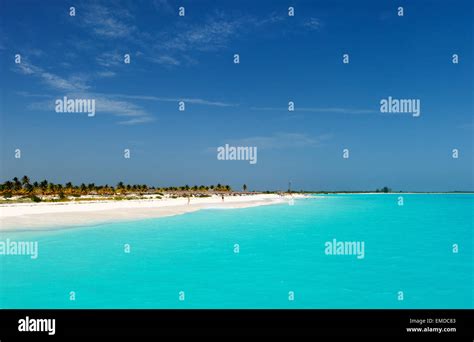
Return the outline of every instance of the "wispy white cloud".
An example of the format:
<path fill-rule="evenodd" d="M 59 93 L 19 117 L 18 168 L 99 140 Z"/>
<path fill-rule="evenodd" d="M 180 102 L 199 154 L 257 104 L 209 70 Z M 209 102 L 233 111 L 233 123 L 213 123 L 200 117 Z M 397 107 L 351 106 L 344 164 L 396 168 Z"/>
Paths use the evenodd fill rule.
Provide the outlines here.
<path fill-rule="evenodd" d="M 133 10 L 128 10 L 123 7 L 119 9 L 107 7 L 103 4 L 94 4 L 85 6 L 85 16 L 80 22 L 82 28 L 91 31 L 95 37 L 107 39 L 124 39 L 138 50 L 143 52 L 147 61 L 168 67 L 175 67 L 181 65 L 196 64 L 195 56 L 191 57 L 194 52 L 205 52 L 214 51 L 228 47 L 233 40 L 250 36 L 253 32 L 285 21 L 287 17 L 281 13 L 273 12 L 263 17 L 259 17 L 247 14 L 231 14 L 216 10 L 198 21 L 179 20 L 173 25 L 154 32 L 150 32 L 140 26 L 133 14 Z M 118 66 L 121 62 L 121 55 L 110 52 L 105 52 L 97 57 L 96 61 L 99 65 L 109 67 Z M 177 10 L 178 6 L 165 0 L 154 0 L 152 4 L 159 13 L 171 13 Z M 310 18 L 304 22 L 305 29 L 318 29 L 322 26 L 318 18 Z M 303 27 L 299 24 L 299 30 Z M 90 45 L 89 41 L 86 45 Z"/>
<path fill-rule="evenodd" d="M 301 107 L 295 106 L 294 112 L 304 112 L 325 113 L 348 114 L 368 114 L 377 113 L 380 111 L 373 109 L 356 109 L 352 108 L 332 107 Z M 257 111 L 288 111 L 288 107 L 252 107 L 249 109 Z"/>
<path fill-rule="evenodd" d="M 323 134 L 315 137 L 302 133 L 278 133 L 270 136 L 257 136 L 240 139 L 230 140 L 223 143 L 228 143 L 234 146 L 256 146 L 260 149 L 279 149 L 288 148 L 311 147 L 319 147 L 323 142 L 332 138 L 332 134 Z"/>
<path fill-rule="evenodd" d="M 41 94 L 32 93 L 25 91 L 17 91 L 16 94 L 24 97 L 39 98 L 51 98 L 51 95 Z"/>
<path fill-rule="evenodd" d="M 226 107 L 237 106 L 234 104 L 197 98 L 176 98 L 136 95 L 114 94 L 107 94 L 90 91 L 90 86 L 86 83 L 88 78 L 82 75 L 78 74 L 66 79 L 55 74 L 48 72 L 34 64 L 23 61 L 16 70 L 25 75 L 37 77 L 53 89 L 63 92 L 60 96 L 67 96 L 71 98 L 87 98 L 96 100 L 96 109 L 97 113 L 109 113 L 126 119 L 119 122 L 119 124 L 130 125 L 146 123 L 154 120 L 154 117 L 140 106 L 129 100 L 167 102 L 175 102 L 182 101 L 192 104 L 222 107 Z M 37 101 L 30 103 L 27 107 L 32 110 L 54 110 L 54 101 L 59 95 L 34 94 L 26 92 L 18 92 L 19 95 L 32 98 L 44 98 L 48 100 Z M 103 71 L 96 74 L 100 77 L 109 77 L 114 76 L 114 72 L 110 71 Z"/>
<path fill-rule="evenodd" d="M 180 65 L 181 63 L 179 60 L 171 56 L 167 55 L 161 55 L 163 56 L 154 57 L 150 58 L 151 61 L 155 63 L 163 65 L 176 66 Z"/>
<path fill-rule="evenodd" d="M 154 121 L 154 118 L 150 117 L 148 117 L 142 116 L 144 117 L 134 118 L 118 122 L 118 124 L 123 125 L 133 125 L 142 124 Z"/>
<path fill-rule="evenodd" d="M 97 76 L 101 77 L 102 78 L 112 77 L 116 75 L 116 73 L 115 72 L 106 70 L 107 71 L 103 71 L 97 72 Z"/>
<path fill-rule="evenodd" d="M 307 108 L 303 107 L 304 108 L 296 108 L 295 111 L 307 112 L 324 113 L 331 113 L 352 114 L 365 114 L 378 113 L 378 111 L 373 109 L 358 109 L 350 108 L 328 107 L 323 107 L 319 108 L 315 107 L 311 108 Z"/>
<path fill-rule="evenodd" d="M 150 118 L 148 113 L 143 109 L 139 106 L 133 103 L 127 101 L 123 101 L 112 99 L 106 96 L 94 94 L 88 94 L 96 100 L 96 112 L 105 112 L 114 114 L 120 117 L 131 117 L 135 119 L 141 118 L 142 119 L 146 118 Z"/>
<path fill-rule="evenodd" d="M 149 113 L 139 106 L 128 101 L 122 101 L 107 97 L 107 96 L 90 93 L 69 93 L 61 95 L 70 98 L 79 98 L 94 99 L 96 103 L 96 113 L 99 115 L 104 114 L 111 114 L 120 118 L 122 120 L 117 122 L 118 124 L 133 125 L 151 122 L 155 120 Z M 44 96 L 50 98 L 47 100 L 36 101 L 31 103 L 26 107 L 30 110 L 45 111 L 54 111 L 55 107 L 55 100 L 59 97 L 55 96 Z"/>
<path fill-rule="evenodd" d="M 106 67 L 114 67 L 123 64 L 123 54 L 117 53 L 119 52 L 105 52 L 100 54 L 96 57 L 96 59 L 97 63 L 101 66 Z"/>
<path fill-rule="evenodd" d="M 205 100 L 206 99 L 192 98 L 181 98 L 180 101 L 185 101 L 183 102 L 194 104 L 205 105 L 221 107 L 234 107 L 238 105 L 236 104 L 226 103 L 222 102 Z M 177 99 L 167 99 L 167 101 L 174 101 Z"/>
<path fill-rule="evenodd" d="M 16 68 L 14 69 L 26 75 L 34 76 L 40 79 L 44 83 L 56 89 L 67 91 L 76 91 L 80 90 L 84 91 L 90 87 L 85 84 L 85 79 L 80 76 L 74 76 L 67 79 L 47 71 L 42 68 L 32 64 L 23 59 L 21 64 L 15 64 Z"/>
<path fill-rule="evenodd" d="M 280 14 L 276 13 L 272 13 L 266 17 L 262 18 L 258 18 L 254 17 L 249 20 L 253 26 L 259 27 L 271 24 L 282 22 L 286 17 Z"/>
<path fill-rule="evenodd" d="M 95 99 L 96 103 L 96 109 L 97 113 L 109 113 L 119 117 L 123 117 L 129 119 L 118 122 L 122 124 L 138 124 L 153 121 L 154 119 L 148 112 L 141 107 L 129 101 L 122 100 L 118 100 L 106 94 L 100 94 L 89 91 L 89 87 L 85 82 L 87 78 L 77 75 L 67 79 L 61 77 L 55 74 L 48 72 L 33 64 L 22 61 L 16 70 L 26 75 L 38 77 L 43 82 L 49 85 L 52 89 L 61 91 L 63 93 L 59 96 L 67 96 L 71 98 L 80 98 Z M 34 110 L 54 110 L 54 99 L 59 95 L 50 96 L 50 100 L 37 101 L 28 105 L 28 108 Z M 26 97 L 43 97 L 43 95 L 33 94 L 24 92 L 19 94 Z"/>
<path fill-rule="evenodd" d="M 322 24 L 321 20 L 317 18 L 312 17 L 304 21 L 303 26 L 308 29 L 311 30 L 320 30 L 322 26 Z"/>
<path fill-rule="evenodd" d="M 95 3 L 84 6 L 85 10 L 81 23 L 83 27 L 91 29 L 94 34 L 100 37 L 107 38 L 117 38 L 115 39 L 131 38 L 138 28 L 130 22 L 133 18 L 132 14 L 125 9 L 115 7 L 113 11 L 107 7 L 97 3 Z"/>
<path fill-rule="evenodd" d="M 240 19 L 233 20 L 229 20 L 222 17 L 218 17 L 207 20 L 204 25 L 193 25 L 182 32 L 178 32 L 174 37 L 162 43 L 162 45 L 165 49 L 175 51 L 186 51 L 190 50 L 209 51 L 215 50 L 224 47 L 232 37 L 236 36 L 239 30 L 244 25 L 244 20 Z"/>
<path fill-rule="evenodd" d="M 182 101 L 186 103 L 202 105 L 214 106 L 221 107 L 232 107 L 239 106 L 236 104 L 217 101 L 213 101 L 199 98 L 186 98 L 188 97 L 178 98 L 162 97 L 142 95 L 137 95 L 115 94 L 111 94 L 108 96 L 119 98 L 139 100 L 149 101 L 166 102 L 175 102 Z"/>
<path fill-rule="evenodd" d="M 24 55 L 28 56 L 39 57 L 43 57 L 46 53 L 42 49 L 29 47 L 30 48 L 21 49 L 24 51 Z"/>
<path fill-rule="evenodd" d="M 243 37 L 249 34 L 259 28 L 280 22 L 285 19 L 283 16 L 272 13 L 266 17 L 260 18 L 249 15 L 231 16 L 227 15 L 222 12 L 216 11 L 205 19 L 203 23 L 188 25 L 178 25 L 167 34 L 164 34 L 164 38 L 160 42 L 159 47 L 169 51 L 185 52 L 188 51 L 214 51 L 228 46 L 231 40 Z"/>

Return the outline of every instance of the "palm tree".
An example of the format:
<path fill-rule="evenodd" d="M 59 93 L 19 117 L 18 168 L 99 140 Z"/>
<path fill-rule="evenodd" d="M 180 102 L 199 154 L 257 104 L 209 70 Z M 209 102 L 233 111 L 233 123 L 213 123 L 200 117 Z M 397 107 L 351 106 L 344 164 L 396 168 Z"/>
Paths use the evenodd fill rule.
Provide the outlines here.
<path fill-rule="evenodd" d="M 29 183 L 28 183 L 24 185 L 24 189 L 27 194 L 31 194 L 32 191 L 33 193 L 34 187 Z"/>
<path fill-rule="evenodd" d="M 30 178 L 26 175 L 21 178 L 15 177 L 11 181 L 7 181 L 0 185 L 0 194 L 4 196 L 21 195 L 26 195 L 30 196 L 35 194 L 60 196 L 61 199 L 65 199 L 69 195 L 78 196 L 92 194 L 106 195 L 127 194 L 127 192 L 139 193 L 141 195 L 148 192 L 171 192 L 182 191 L 205 192 L 210 190 L 220 192 L 226 191 L 231 192 L 232 190 L 231 186 L 220 184 L 207 186 L 203 185 L 195 185 L 191 187 L 188 185 L 177 187 L 164 187 L 160 188 L 143 184 L 125 184 L 121 180 L 116 187 L 105 185 L 97 185 L 93 183 L 86 184 L 82 183 L 78 186 L 69 181 L 64 185 L 60 184 L 56 184 L 47 180 L 31 183 Z M 391 192 L 391 189 L 386 187 L 379 191 Z M 244 192 L 247 191 L 247 185 L 243 184 L 242 188 Z"/>
<path fill-rule="evenodd" d="M 71 195 L 73 193 L 73 189 L 74 187 L 72 183 L 70 182 L 69 182 L 65 184 L 64 189 L 66 194 Z"/>
<path fill-rule="evenodd" d="M 40 186 L 39 184 L 42 194 L 44 195 L 45 192 L 47 187 L 48 187 L 48 182 L 47 180 L 43 180 L 40 184 Z"/>
<path fill-rule="evenodd" d="M 50 182 L 48 185 L 47 189 L 47 193 L 50 194 L 54 194 L 55 192 L 55 188 L 56 188 L 54 183 Z"/>
<path fill-rule="evenodd" d="M 14 185 L 13 186 L 14 190 L 17 191 L 21 190 L 21 183 L 17 177 L 14 177 L 13 180 Z"/>
<path fill-rule="evenodd" d="M 89 183 L 87 186 L 87 188 L 89 192 L 89 193 L 94 191 L 96 187 L 94 183 Z"/>
<path fill-rule="evenodd" d="M 13 182 L 9 181 L 6 181 L 4 184 L 5 190 L 10 191 L 12 190 L 14 185 Z"/>
<path fill-rule="evenodd" d="M 23 188 L 24 192 L 28 194 L 33 191 L 33 187 L 30 183 L 30 179 L 26 175 L 21 178 L 21 183 L 23 186 Z"/>
<path fill-rule="evenodd" d="M 25 187 L 30 184 L 30 180 L 28 176 L 25 175 L 23 176 L 21 181 L 24 187 Z"/>

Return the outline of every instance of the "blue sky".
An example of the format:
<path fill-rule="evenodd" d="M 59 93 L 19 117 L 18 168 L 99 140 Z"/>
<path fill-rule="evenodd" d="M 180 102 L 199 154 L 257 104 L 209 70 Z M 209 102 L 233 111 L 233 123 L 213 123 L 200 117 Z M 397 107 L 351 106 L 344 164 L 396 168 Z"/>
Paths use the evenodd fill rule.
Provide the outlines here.
<path fill-rule="evenodd" d="M 467 1 L 225 1 L 22 1 L 0 0 L 1 161 L 0 181 L 26 174 L 33 180 L 47 179 L 56 182 L 115 184 L 120 181 L 161 186 L 225 183 L 239 189 L 245 182 L 252 189 L 286 189 L 289 180 L 295 189 L 320 190 L 369 190 L 384 186 L 399 190 L 432 191 L 473 190 L 473 108 L 472 1 Z M 96 116 L 91 118 L 82 113 L 55 113 L 54 101 L 64 96 L 96 99 Z M 246 161 L 218 161 L 216 149 L 226 143 L 237 146 L 257 146 L 258 162 L 254 166 Z M 421 116 L 417 118 L 405 113 L 380 113 L 380 100 L 389 97 L 421 100 Z M 187 103 L 185 112 L 177 110 L 180 99 Z M 343 53 L 350 54 L 350 64 L 342 64 Z M 295 101 L 295 112 L 287 111 L 288 101 Z M 123 158 L 123 149 L 131 149 L 131 159 Z M 186 16 L 178 17 L 179 6 L 185 6 Z M 295 7 L 295 17 L 288 17 L 288 6 Z M 397 6 L 404 6 L 404 17 L 397 16 Z M 351 152 L 348 160 L 341 157 L 345 147 Z M 122 63 L 126 52 L 131 56 L 131 64 Z M 452 64 L 452 54 L 459 54 L 459 64 Z M 21 64 L 14 64 L 15 54 L 23 56 Z M 234 53 L 240 54 L 240 64 L 233 64 Z M 459 159 L 452 159 L 453 148 L 459 149 Z M 14 159 L 14 150 L 21 149 L 21 159 Z M 76 16 L 69 16 L 69 6 L 75 6 Z"/>

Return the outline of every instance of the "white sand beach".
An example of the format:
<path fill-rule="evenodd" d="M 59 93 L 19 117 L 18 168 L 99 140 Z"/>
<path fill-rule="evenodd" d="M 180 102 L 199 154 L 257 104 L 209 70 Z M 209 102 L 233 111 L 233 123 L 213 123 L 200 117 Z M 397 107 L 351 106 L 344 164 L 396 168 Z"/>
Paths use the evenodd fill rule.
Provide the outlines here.
<path fill-rule="evenodd" d="M 91 225 L 109 222 L 133 220 L 178 215 L 202 209 L 210 209 L 214 208 L 223 209 L 241 208 L 289 202 L 293 198 L 301 198 L 306 196 L 297 194 L 282 196 L 275 194 L 252 194 L 239 196 L 225 196 L 224 202 L 218 194 L 210 197 L 191 198 L 188 205 L 188 199 L 183 197 L 175 198 L 149 199 L 138 200 L 108 201 L 87 201 L 47 203 L 13 203 L 0 205 L 0 231 L 57 229 L 85 225 Z"/>

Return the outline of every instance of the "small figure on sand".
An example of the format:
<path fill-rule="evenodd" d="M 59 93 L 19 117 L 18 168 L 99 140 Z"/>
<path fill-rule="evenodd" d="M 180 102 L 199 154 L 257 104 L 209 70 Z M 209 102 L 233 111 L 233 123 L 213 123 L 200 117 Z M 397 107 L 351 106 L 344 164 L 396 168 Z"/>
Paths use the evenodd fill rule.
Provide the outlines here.
<path fill-rule="evenodd" d="M 222 193 L 221 198 L 222 198 L 222 202 L 224 202 L 224 195 Z"/>
<path fill-rule="evenodd" d="M 190 202 L 190 196 L 188 196 L 188 201 L 187 203 L 189 206 Z"/>

